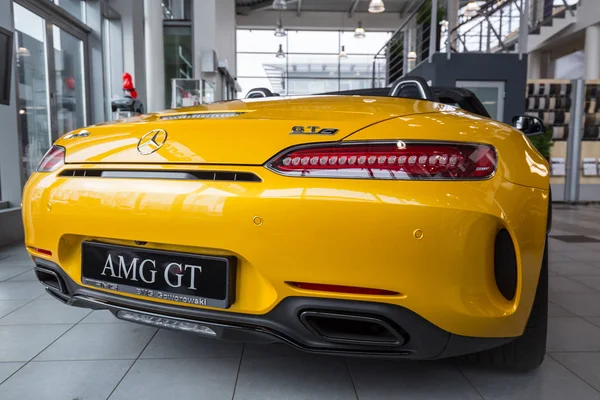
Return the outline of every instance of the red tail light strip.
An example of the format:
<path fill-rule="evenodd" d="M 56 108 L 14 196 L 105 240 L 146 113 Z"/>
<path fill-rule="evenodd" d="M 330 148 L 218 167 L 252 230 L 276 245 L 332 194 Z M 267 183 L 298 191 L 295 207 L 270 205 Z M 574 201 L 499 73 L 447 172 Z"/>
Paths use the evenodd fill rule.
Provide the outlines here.
<path fill-rule="evenodd" d="M 496 154 L 493 147 L 481 144 L 422 142 L 410 142 L 399 141 L 391 143 L 374 143 L 368 142 L 303 146 L 289 151 L 277 157 L 266 166 L 281 174 L 293 176 L 363 178 L 386 179 L 484 179 L 493 175 L 496 167 Z"/>

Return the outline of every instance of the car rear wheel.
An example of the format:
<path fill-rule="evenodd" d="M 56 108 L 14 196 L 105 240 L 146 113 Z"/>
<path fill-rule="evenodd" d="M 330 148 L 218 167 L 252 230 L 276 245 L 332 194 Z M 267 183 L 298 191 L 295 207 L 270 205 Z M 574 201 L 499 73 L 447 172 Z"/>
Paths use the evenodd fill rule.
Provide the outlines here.
<path fill-rule="evenodd" d="M 512 341 L 499 347 L 465 356 L 467 359 L 482 365 L 515 371 L 523 372 L 531 370 L 539 367 L 544 359 L 546 350 L 547 321 L 548 303 L 548 242 L 547 239 L 536 294 L 529 319 L 523 335 Z"/>

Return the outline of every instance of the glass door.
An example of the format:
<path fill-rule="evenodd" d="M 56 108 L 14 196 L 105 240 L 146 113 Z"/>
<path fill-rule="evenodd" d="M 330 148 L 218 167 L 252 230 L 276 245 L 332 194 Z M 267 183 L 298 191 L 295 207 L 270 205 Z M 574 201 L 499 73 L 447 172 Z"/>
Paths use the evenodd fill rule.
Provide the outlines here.
<path fill-rule="evenodd" d="M 39 162 L 52 143 L 62 135 L 70 131 L 86 125 L 89 106 L 86 101 L 87 73 L 87 34 L 85 25 L 75 26 L 65 18 L 66 11 L 49 9 L 45 4 L 29 0 L 16 0 L 14 6 L 15 42 L 17 57 L 17 65 L 19 117 L 19 132 L 21 141 L 24 181 L 35 171 Z"/>
<path fill-rule="evenodd" d="M 35 171 L 39 162 L 52 143 L 49 100 L 49 81 L 47 71 L 46 20 L 16 3 L 14 5 L 16 58 L 18 85 L 18 95 L 19 131 L 21 140 L 23 169 L 26 177 Z"/>
<path fill-rule="evenodd" d="M 455 86 L 467 89 L 474 93 L 489 113 L 492 119 L 499 121 L 504 121 L 504 107 L 505 85 L 505 81 L 457 81 Z"/>
<path fill-rule="evenodd" d="M 84 66 L 83 62 L 84 56 L 83 45 L 83 41 L 53 25 L 54 72 L 55 88 L 55 114 L 58 131 L 58 137 L 72 130 L 85 126 L 85 111 L 86 105 L 84 93 L 85 94 Z"/>

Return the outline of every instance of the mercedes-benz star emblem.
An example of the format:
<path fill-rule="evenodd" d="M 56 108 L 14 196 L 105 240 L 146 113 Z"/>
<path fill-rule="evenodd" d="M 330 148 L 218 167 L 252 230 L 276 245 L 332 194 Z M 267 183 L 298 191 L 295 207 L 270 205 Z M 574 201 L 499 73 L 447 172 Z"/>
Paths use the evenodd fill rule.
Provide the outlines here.
<path fill-rule="evenodd" d="M 144 134 L 137 144 L 137 148 L 138 152 L 142 155 L 148 155 L 154 153 L 164 145 L 167 139 L 168 135 L 166 131 L 162 129 L 155 129 Z"/>

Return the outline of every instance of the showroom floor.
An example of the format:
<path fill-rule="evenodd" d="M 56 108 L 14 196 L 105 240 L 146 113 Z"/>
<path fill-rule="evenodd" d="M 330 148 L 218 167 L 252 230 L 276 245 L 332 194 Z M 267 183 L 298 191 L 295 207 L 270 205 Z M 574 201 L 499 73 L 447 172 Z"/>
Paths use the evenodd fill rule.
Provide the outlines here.
<path fill-rule="evenodd" d="M 525 374 L 509 374 L 446 361 L 420 362 L 359 359 L 308 355 L 282 345 L 255 345 L 214 341 L 185 334 L 121 322 L 107 312 L 67 307 L 50 298 L 35 279 L 29 259 L 22 246 L 0 248 L 0 399 L 6 400 L 161 399 L 386 399 L 600 399 L 600 206 L 576 207 L 556 206 L 550 250 L 550 311 L 548 355 L 540 370 Z"/>

